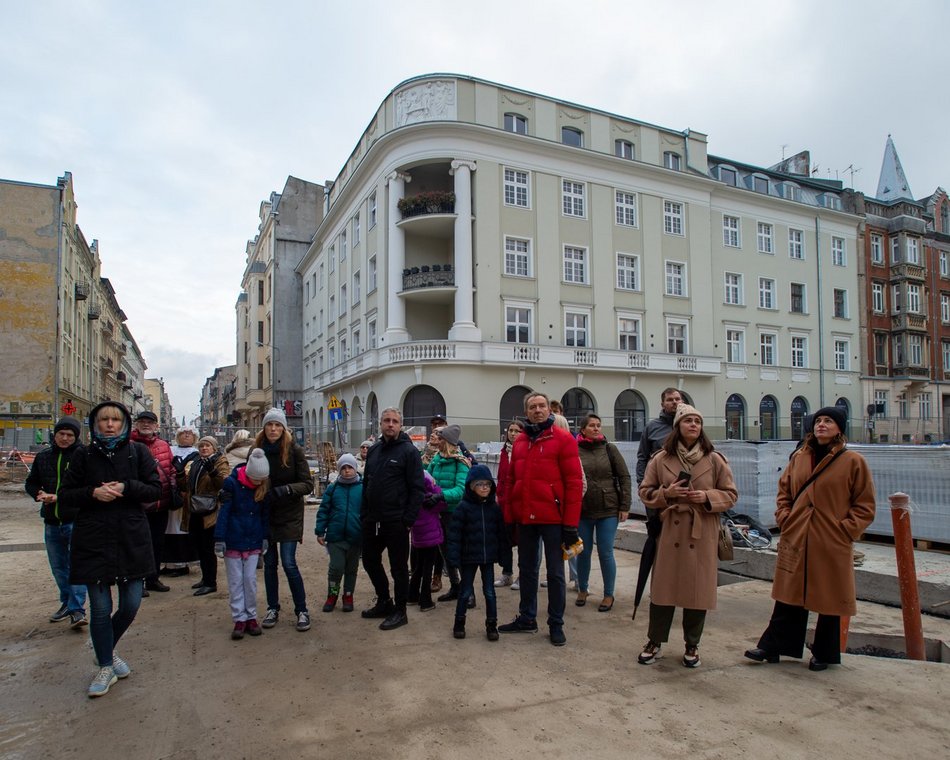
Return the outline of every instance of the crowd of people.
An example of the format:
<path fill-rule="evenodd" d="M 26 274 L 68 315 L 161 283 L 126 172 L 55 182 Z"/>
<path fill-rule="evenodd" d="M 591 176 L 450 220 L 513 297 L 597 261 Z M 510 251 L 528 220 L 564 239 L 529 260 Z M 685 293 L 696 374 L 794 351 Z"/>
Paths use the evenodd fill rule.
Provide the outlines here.
<path fill-rule="evenodd" d="M 461 442 L 462 428 L 436 415 L 427 447 L 421 453 L 403 430 L 400 409 L 385 408 L 379 418 L 379 438 L 362 442 L 357 455 L 342 453 L 317 510 L 314 534 L 329 555 L 324 612 L 352 612 L 360 563 L 376 597 L 360 614 L 386 632 L 408 624 L 408 606 L 427 613 L 441 602 L 454 603 L 453 637 L 465 639 L 467 615 L 477 606 L 475 580 L 480 577 L 486 639 L 539 631 L 538 589 L 546 589 L 546 629 L 551 645 L 566 645 L 564 622 L 569 578 L 578 608 L 587 605 L 595 547 L 604 591 L 596 610 L 608 614 L 614 606 L 617 576 L 614 543 L 619 524 L 628 518 L 633 498 L 632 479 L 622 454 L 604 435 L 599 415 L 586 414 L 574 435 L 547 395 L 531 391 L 524 400 L 524 415 L 506 428 L 496 477 Z M 223 559 L 235 641 L 278 625 L 281 610 L 278 566 L 282 566 L 294 607 L 293 625 L 302 633 L 312 627 L 305 586 L 296 556 L 304 537 L 305 497 L 315 490 L 311 471 L 281 409 L 269 409 L 257 434 L 241 429 L 226 447 L 190 427 L 179 430 L 173 447 L 158 437 L 156 416 L 146 410 L 134 419 L 120 403 L 108 401 L 96 406 L 89 415 L 90 444 L 80 444 L 80 422 L 65 416 L 55 425 L 51 447 L 38 455 L 25 487 L 40 506 L 49 561 L 61 603 L 49 622 L 69 621 L 76 630 L 88 625 L 98 670 L 86 693 L 98 698 L 132 670 L 115 650 L 146 595 L 170 591 L 159 577 L 185 575 L 196 561 L 202 575 L 192 587 L 195 596 L 209 596 L 218 591 L 218 559 Z M 875 492 L 866 461 L 845 446 L 843 411 L 827 406 L 815 413 L 813 426 L 780 478 L 776 517 L 781 533 L 773 591 L 775 609 L 758 645 L 744 653 L 752 661 L 768 663 L 803 655 L 809 611 L 819 613 L 809 668 L 819 671 L 840 662 L 839 617 L 854 614 L 855 595 L 851 548 L 874 517 Z M 708 611 L 716 608 L 720 514 L 736 504 L 738 494 L 729 464 L 703 431 L 703 414 L 671 387 L 662 392 L 662 415 L 648 424 L 638 451 L 636 477 L 639 497 L 647 509 L 649 537 L 655 540 L 647 642 L 637 660 L 648 666 L 661 658 L 677 607 L 681 608 L 685 668 L 700 667 L 699 647 Z M 510 622 L 498 624 L 496 588 L 508 586 L 519 592 L 518 613 Z M 262 566 L 265 586 L 263 616 L 258 609 L 257 572 Z M 437 597 L 445 573 L 450 587 Z"/>

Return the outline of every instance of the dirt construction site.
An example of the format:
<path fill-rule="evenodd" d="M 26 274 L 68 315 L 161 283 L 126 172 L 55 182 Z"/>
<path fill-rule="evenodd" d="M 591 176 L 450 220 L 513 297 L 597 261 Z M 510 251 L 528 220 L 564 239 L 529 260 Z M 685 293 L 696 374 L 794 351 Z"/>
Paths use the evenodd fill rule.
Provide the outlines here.
<path fill-rule="evenodd" d="M 851 655 L 825 672 L 810 672 L 806 660 L 757 665 L 742 658 L 743 650 L 754 645 L 771 612 L 770 583 L 749 579 L 720 586 L 718 609 L 708 615 L 698 670 L 683 668 L 678 614 L 671 639 L 658 663 L 640 667 L 635 659 L 646 640 L 647 599 L 631 621 L 639 553 L 618 550 L 617 600 L 611 612 L 599 613 L 600 573 L 595 559 L 588 605 L 577 608 L 568 592 L 565 647 L 551 647 L 540 615 L 540 633 L 503 635 L 496 644 L 485 640 L 483 599 L 469 614 L 467 639 L 453 639 L 454 602 L 425 613 L 409 607 L 409 625 L 384 633 L 358 613 L 373 602 L 372 588 L 362 571 L 356 589 L 356 612 L 322 614 L 328 557 L 310 532 L 298 553 L 314 625 L 305 633 L 295 631 L 289 592 L 281 576 L 282 618 L 262 636 L 233 642 L 223 567 L 219 569 L 219 592 L 201 597 L 191 595 L 197 573 L 166 580 L 172 590 L 145 598 L 136 620 L 117 648 L 133 672 L 99 699 L 88 699 L 86 689 L 96 670 L 86 628 L 75 631 L 47 620 L 59 603 L 43 545 L 43 525 L 30 498 L 12 484 L 0 491 L 0 758 L 225 758 L 278 757 L 503 759 L 508 758 L 793 758 L 950 757 L 950 671 L 945 663 Z M 860 601 L 851 633 L 890 636 L 902 633 L 901 609 Z M 950 642 L 950 620 L 925 614 L 922 626 L 928 641 Z M 498 588 L 499 620 L 509 621 L 517 611 L 518 591 Z M 264 612 L 263 578 L 259 577 L 259 614 Z M 312 527 L 316 506 L 308 504 L 306 521 Z"/>

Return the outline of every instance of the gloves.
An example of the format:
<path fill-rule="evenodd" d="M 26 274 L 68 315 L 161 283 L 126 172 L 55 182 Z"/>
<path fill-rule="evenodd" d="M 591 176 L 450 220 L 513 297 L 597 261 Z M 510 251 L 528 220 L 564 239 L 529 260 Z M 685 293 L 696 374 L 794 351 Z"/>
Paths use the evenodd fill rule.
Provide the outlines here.
<path fill-rule="evenodd" d="M 570 547 L 577 543 L 578 539 L 578 532 L 576 527 L 566 526 L 562 526 L 561 537 L 563 547 Z"/>
<path fill-rule="evenodd" d="M 216 541 L 214 544 L 214 553 L 217 557 L 222 558 L 224 557 L 226 547 L 225 542 L 221 541 Z"/>
<path fill-rule="evenodd" d="M 262 554 L 266 554 L 269 548 L 270 543 L 268 539 L 263 539 L 262 546 Z"/>
<path fill-rule="evenodd" d="M 431 493 L 426 493 L 423 499 L 422 506 L 427 509 L 432 509 L 435 505 L 441 498 L 435 494 Z"/>
<path fill-rule="evenodd" d="M 175 456 L 172 460 L 172 465 L 176 473 L 180 475 L 184 473 L 185 467 L 183 459 L 179 456 Z"/>
<path fill-rule="evenodd" d="M 272 490 L 273 495 L 275 499 L 281 499 L 291 495 L 292 491 L 291 487 L 288 485 L 282 485 L 274 488 Z"/>

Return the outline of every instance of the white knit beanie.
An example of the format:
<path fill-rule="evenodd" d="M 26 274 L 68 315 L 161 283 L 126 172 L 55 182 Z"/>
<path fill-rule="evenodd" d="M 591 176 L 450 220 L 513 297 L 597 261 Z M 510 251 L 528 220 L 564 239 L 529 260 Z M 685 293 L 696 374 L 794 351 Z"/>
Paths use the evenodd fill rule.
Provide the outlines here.
<path fill-rule="evenodd" d="M 258 448 L 251 451 L 248 458 L 245 472 L 248 478 L 255 481 L 261 481 L 269 478 L 269 464 L 263 450 Z"/>
<path fill-rule="evenodd" d="M 286 417 L 283 411 L 275 407 L 268 410 L 263 419 L 262 426 L 263 428 L 269 422 L 277 422 L 286 430 L 288 427 Z"/>

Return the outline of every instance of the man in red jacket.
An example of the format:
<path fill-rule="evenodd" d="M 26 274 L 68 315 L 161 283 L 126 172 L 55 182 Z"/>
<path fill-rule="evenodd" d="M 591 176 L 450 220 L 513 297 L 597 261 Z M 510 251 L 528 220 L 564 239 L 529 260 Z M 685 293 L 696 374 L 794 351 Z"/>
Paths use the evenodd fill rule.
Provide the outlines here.
<path fill-rule="evenodd" d="M 548 593 L 548 624 L 551 643 L 559 647 L 566 643 L 563 627 L 566 591 L 562 545 L 570 546 L 576 543 L 582 496 L 582 474 L 576 441 L 570 433 L 555 427 L 549 399 L 544 393 L 530 392 L 525 399 L 526 427 L 513 444 L 506 480 L 506 505 L 519 529 L 519 554 L 520 596 L 519 615 L 510 623 L 499 627 L 500 633 L 537 632 L 537 604 L 540 549 L 543 544 L 547 569 Z"/>
<path fill-rule="evenodd" d="M 175 479 L 170 445 L 158 436 L 158 418 L 154 412 L 146 410 L 139 413 L 136 417 L 130 439 L 145 445 L 157 463 L 162 489 L 160 501 L 143 504 L 151 533 L 155 570 L 153 575 L 146 577 L 144 597 L 151 591 L 166 592 L 171 588 L 159 580 L 158 571 L 161 566 L 165 535 L 168 519 L 168 510 L 172 501 L 172 485 Z"/>

